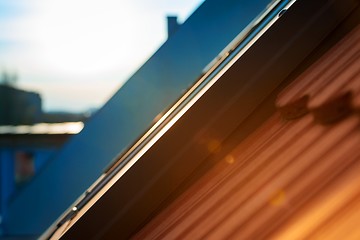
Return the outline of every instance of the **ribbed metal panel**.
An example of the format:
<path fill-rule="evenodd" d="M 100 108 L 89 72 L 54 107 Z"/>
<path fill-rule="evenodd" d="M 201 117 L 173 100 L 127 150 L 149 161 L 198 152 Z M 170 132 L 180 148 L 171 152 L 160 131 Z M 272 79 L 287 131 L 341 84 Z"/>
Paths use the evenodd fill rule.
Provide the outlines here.
<path fill-rule="evenodd" d="M 360 239 L 360 150 L 360 120 L 358 115 L 360 90 L 360 53 L 360 26 L 332 48 L 302 74 L 280 94 L 276 104 L 280 111 L 276 113 L 264 124 L 242 142 L 169 206 L 155 217 L 136 235 L 134 239 L 351 239 Z"/>
<path fill-rule="evenodd" d="M 309 111 L 313 113 L 318 121 L 327 123 L 335 121 L 360 107 L 360 27 L 357 27 L 341 41 L 329 51 L 306 71 L 280 94 L 277 101 L 277 105 L 287 118 L 294 118 Z"/>
<path fill-rule="evenodd" d="M 226 157 L 203 178 L 150 223 L 135 239 L 230 239 L 256 239 L 273 235 L 280 236 L 286 233 L 282 239 L 305 239 L 312 234 L 320 234 L 319 230 L 322 225 L 327 223 L 331 216 L 342 213 L 346 208 L 353 195 L 360 194 L 359 176 L 354 173 L 360 171 L 358 147 L 360 143 L 359 121 L 358 117 L 353 116 L 335 125 L 324 126 L 314 123 L 313 118 L 309 115 L 293 122 L 284 122 L 277 114 Z M 318 214 L 324 214 L 328 216 L 317 220 Z M 331 209 L 332 204 L 341 204 L 335 208 Z M 312 219 L 311 224 L 302 218 Z M 348 189 L 342 187 L 351 187 L 351 192 L 347 193 Z M 323 209 L 320 213 L 315 210 Z M 355 211 L 357 205 L 354 201 Z M 323 205 L 329 205 L 326 209 Z"/>

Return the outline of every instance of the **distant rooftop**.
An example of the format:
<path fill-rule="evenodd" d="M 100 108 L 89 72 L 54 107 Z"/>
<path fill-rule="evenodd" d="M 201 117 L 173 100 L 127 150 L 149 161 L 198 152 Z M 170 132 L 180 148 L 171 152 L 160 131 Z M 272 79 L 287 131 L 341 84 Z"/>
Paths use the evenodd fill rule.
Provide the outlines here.
<path fill-rule="evenodd" d="M 76 134 L 80 132 L 83 128 L 84 126 L 83 122 L 66 122 L 62 123 L 41 123 L 33 125 L 29 125 L 7 126 L 0 126 L 0 134 Z"/>

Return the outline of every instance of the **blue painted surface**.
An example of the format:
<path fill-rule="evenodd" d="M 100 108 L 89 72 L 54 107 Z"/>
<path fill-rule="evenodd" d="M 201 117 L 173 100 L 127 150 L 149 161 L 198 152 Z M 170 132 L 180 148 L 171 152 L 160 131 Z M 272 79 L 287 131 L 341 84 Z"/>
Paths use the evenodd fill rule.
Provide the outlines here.
<path fill-rule="evenodd" d="M 14 164 L 13 157 L 14 153 L 12 149 L 0 149 L 0 213 L 2 221 L 1 220 L 0 228 L 0 232 L 2 232 L 3 224 L 6 218 L 7 212 L 6 212 L 9 199 L 14 192 L 15 191 L 14 170 Z"/>
<path fill-rule="evenodd" d="M 1 147 L 0 150 L 0 214 L 1 218 L 0 225 L 0 236 L 7 233 L 6 230 L 8 227 L 8 207 L 12 200 L 17 196 L 24 186 L 16 184 L 15 175 L 15 160 L 17 152 L 24 152 L 24 151 L 33 153 L 35 174 L 41 171 L 45 164 L 58 149 L 54 147 L 39 148 L 37 147 L 27 147 Z M 25 208 L 29 206 L 24 206 Z"/>
<path fill-rule="evenodd" d="M 104 168 L 119 154 L 133 143 L 151 124 L 154 118 L 181 96 L 182 92 L 190 86 L 201 75 L 202 71 L 239 32 L 264 9 L 269 1 L 261 0 L 207 0 L 128 81 L 105 105 L 95 116 L 87 122 L 82 132 L 72 138 L 46 167 L 9 205 L 6 234 L 40 234 L 56 220 L 101 174 Z"/>

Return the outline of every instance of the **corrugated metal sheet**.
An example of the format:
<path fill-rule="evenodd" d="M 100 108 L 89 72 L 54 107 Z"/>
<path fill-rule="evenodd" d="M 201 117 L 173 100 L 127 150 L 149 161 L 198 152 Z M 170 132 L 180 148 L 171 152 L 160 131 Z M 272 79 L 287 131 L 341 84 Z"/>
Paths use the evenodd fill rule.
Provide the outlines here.
<path fill-rule="evenodd" d="M 360 125 L 358 112 L 360 91 L 360 57 L 360 26 L 348 35 L 302 74 L 280 94 L 276 104 L 280 111 L 276 113 L 264 124 L 241 143 L 170 205 L 155 217 L 136 235 L 133 239 L 261 239 L 265 238 L 276 239 L 360 239 L 360 158 Z"/>
<path fill-rule="evenodd" d="M 359 108 L 360 102 L 360 26 L 355 29 L 314 64 L 289 86 L 278 98 L 277 105 L 286 118 L 295 118 L 310 111 L 315 114 L 316 119 L 321 122 L 332 122 L 348 114 L 353 110 Z"/>

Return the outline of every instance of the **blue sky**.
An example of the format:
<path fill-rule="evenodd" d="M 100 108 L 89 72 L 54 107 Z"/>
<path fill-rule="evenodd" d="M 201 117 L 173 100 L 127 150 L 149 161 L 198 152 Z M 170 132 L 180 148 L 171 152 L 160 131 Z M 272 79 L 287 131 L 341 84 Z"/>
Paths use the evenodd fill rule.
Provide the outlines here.
<path fill-rule="evenodd" d="M 133 72 L 166 40 L 166 15 L 173 14 L 179 15 L 179 21 L 184 21 L 204 0 L 122 0 L 4 0 L 0 0 L 0 71 L 16 72 L 19 77 L 17 85 L 23 88 L 40 92 L 43 98 L 43 109 L 48 110 L 84 111 L 90 108 L 102 106 Z"/>

